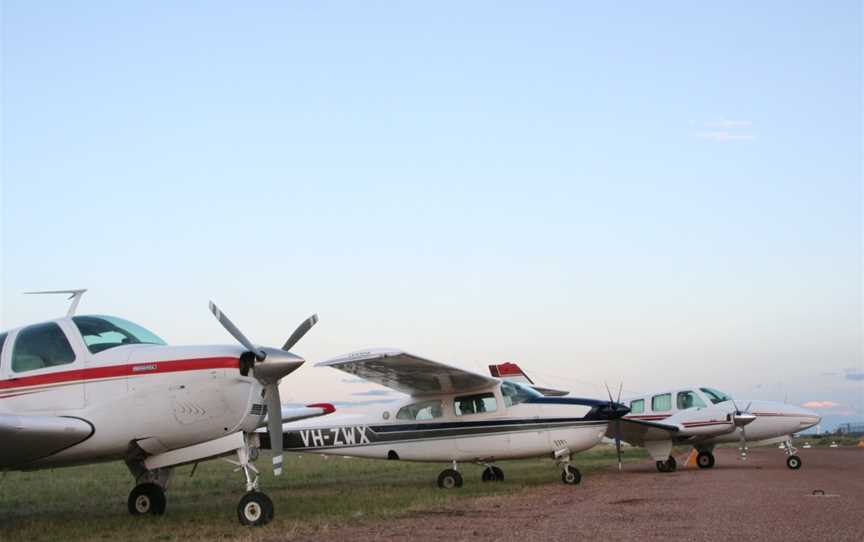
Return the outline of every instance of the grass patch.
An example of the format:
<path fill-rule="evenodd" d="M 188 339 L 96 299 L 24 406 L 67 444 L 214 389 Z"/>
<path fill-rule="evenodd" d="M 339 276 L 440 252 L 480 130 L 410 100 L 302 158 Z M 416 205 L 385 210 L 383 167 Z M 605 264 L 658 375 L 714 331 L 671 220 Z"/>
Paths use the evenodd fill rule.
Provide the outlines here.
<path fill-rule="evenodd" d="M 191 537 L 218 540 L 272 540 L 303 533 L 323 533 L 332 528 L 355 522 L 402 516 L 443 507 L 461 499 L 517 493 L 528 487 L 562 482 L 552 460 L 544 459 L 499 462 L 505 473 L 504 483 L 482 483 L 482 467 L 471 464 L 459 465 L 466 485 L 458 490 L 441 490 L 436 486 L 437 475 L 446 465 L 331 457 L 308 454 L 286 454 L 285 475 L 275 479 L 270 472 L 262 472 L 260 486 L 274 501 L 277 516 L 269 526 L 253 529 L 240 527 L 236 515 L 236 505 L 243 493 L 242 475 L 226 462 L 212 461 L 200 464 L 194 476 L 190 478 L 191 467 L 178 467 L 169 487 L 167 513 L 162 517 L 131 517 L 126 510 L 126 499 L 134 483 L 124 465 L 115 463 L 33 472 L 9 472 L 0 477 L 0 540 L 183 540 Z M 585 475 L 614 464 L 615 450 L 600 447 L 576 456 L 574 462 Z M 646 457 L 643 450 L 626 449 L 624 458 L 639 459 Z M 263 471 L 269 464 L 269 458 L 263 453 L 257 464 Z"/>

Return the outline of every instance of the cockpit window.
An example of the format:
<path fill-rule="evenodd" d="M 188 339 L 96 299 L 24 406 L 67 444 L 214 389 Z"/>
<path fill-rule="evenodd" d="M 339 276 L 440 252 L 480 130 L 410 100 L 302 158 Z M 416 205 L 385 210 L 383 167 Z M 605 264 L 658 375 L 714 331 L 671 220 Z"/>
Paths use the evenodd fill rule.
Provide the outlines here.
<path fill-rule="evenodd" d="M 12 352 L 12 370 L 16 372 L 23 372 L 74 363 L 76 356 L 61 328 L 56 323 L 50 322 L 26 327 L 18 332 Z"/>
<path fill-rule="evenodd" d="M 399 409 L 396 416 L 397 419 L 406 420 L 428 420 L 441 417 L 443 414 L 443 403 L 439 400 L 429 400 L 407 405 Z"/>
<path fill-rule="evenodd" d="M 119 346 L 131 344 L 145 344 L 166 345 L 163 340 L 148 330 L 136 324 L 120 318 L 109 316 L 76 316 L 71 319 L 78 328 L 90 352 L 94 354 Z"/>
<path fill-rule="evenodd" d="M 712 388 L 699 388 L 708 398 L 713 404 L 717 404 L 722 402 L 731 400 L 731 397 L 730 397 L 724 393 Z"/>
<path fill-rule="evenodd" d="M 533 398 L 540 397 L 540 393 L 526 386 L 520 384 L 507 381 L 503 381 L 501 385 L 501 390 L 505 407 L 509 407 L 521 403 L 528 401 Z"/>
<path fill-rule="evenodd" d="M 677 393 L 677 409 L 682 410 L 694 407 L 698 407 L 703 408 L 707 406 L 701 398 L 697 394 L 692 391 L 683 391 Z"/>

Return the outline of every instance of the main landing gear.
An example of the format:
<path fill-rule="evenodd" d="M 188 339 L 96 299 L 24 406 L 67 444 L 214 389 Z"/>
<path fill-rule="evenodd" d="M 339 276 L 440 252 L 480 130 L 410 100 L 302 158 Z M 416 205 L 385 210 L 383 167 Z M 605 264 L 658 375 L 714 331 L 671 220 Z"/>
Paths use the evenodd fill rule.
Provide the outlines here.
<path fill-rule="evenodd" d="M 443 470 L 439 475 L 437 482 L 439 488 L 447 489 L 460 488 L 463 486 L 463 479 L 461 475 L 458 471 L 458 467 L 455 459 L 452 463 L 452 468 Z"/>
<path fill-rule="evenodd" d="M 497 481 L 504 481 L 504 474 L 502 469 L 496 466 L 492 465 L 486 465 L 482 475 L 482 482 Z"/>
<path fill-rule="evenodd" d="M 664 461 L 656 461 L 656 467 L 658 471 L 664 473 L 673 472 L 677 470 L 677 463 L 674 457 L 670 456 Z"/>
<path fill-rule="evenodd" d="M 715 464 L 715 459 L 712 452 L 708 451 L 700 451 L 697 456 L 697 461 L 696 459 L 697 466 L 701 469 L 708 469 L 712 468 Z"/>
<path fill-rule="evenodd" d="M 130 514 L 135 515 L 144 515 L 148 514 L 157 515 L 161 515 L 165 513 L 166 503 L 165 491 L 158 485 L 154 483 L 143 483 L 136 486 L 130 493 L 127 503 Z"/>

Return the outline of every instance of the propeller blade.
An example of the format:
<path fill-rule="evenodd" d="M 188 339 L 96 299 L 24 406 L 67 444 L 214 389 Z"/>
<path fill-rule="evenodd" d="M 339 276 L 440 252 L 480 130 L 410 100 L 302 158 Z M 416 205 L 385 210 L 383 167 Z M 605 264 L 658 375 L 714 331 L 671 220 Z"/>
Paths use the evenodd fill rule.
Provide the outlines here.
<path fill-rule="evenodd" d="M 318 322 L 318 314 L 313 314 L 299 325 L 285 343 L 281 349 L 288 351 Z"/>
<path fill-rule="evenodd" d="M 283 441 L 281 399 L 278 387 L 278 381 L 266 386 L 268 418 L 267 426 L 271 444 L 273 469 L 274 476 L 280 476 L 282 472 L 283 462 Z"/>
<path fill-rule="evenodd" d="M 618 464 L 618 468 L 619 472 L 623 471 L 622 452 L 621 446 L 620 429 L 620 418 L 615 420 L 614 424 L 615 428 L 614 432 L 615 434 L 615 439 L 616 452 Z"/>
<path fill-rule="evenodd" d="M 619 384 L 619 387 L 616 402 L 619 403 L 620 403 L 621 396 L 623 389 L 623 382 L 622 380 Z"/>
<path fill-rule="evenodd" d="M 604 382 L 604 385 L 606 389 L 610 402 L 610 407 L 614 401 L 613 400 L 613 399 L 610 388 L 609 389 L 608 383 Z"/>
<path fill-rule="evenodd" d="M 223 327 L 243 346 L 254 354 L 258 361 L 263 361 L 267 355 L 263 351 L 255 347 L 252 343 L 211 300 L 209 306 L 210 310 Z"/>

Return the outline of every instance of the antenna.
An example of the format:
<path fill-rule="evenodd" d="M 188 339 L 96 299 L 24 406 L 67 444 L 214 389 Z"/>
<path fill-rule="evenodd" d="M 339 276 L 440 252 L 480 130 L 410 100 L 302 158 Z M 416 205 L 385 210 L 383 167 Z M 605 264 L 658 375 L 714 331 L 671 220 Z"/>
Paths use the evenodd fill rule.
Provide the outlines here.
<path fill-rule="evenodd" d="M 74 315 L 80 300 L 83 295 L 88 289 L 72 289 L 70 290 L 62 290 L 40 291 L 24 292 L 24 294 L 32 295 L 47 294 L 70 294 L 69 300 L 72 300 L 71 305 L 65 317 L 70 317 Z"/>

